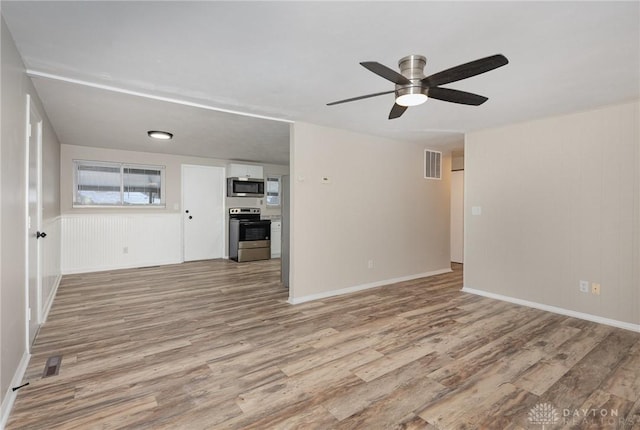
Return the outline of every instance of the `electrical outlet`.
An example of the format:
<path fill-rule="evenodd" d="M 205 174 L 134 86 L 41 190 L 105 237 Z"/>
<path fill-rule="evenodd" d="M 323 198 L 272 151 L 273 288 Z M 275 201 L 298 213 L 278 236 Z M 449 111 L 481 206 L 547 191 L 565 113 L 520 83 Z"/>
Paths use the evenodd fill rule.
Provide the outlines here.
<path fill-rule="evenodd" d="M 588 293 L 589 291 L 589 283 L 590 282 L 581 280 L 579 283 L 579 288 L 582 293 Z"/>
<path fill-rule="evenodd" d="M 592 283 L 591 288 L 591 290 L 592 294 L 596 295 L 600 295 L 601 289 L 601 285 L 598 283 Z"/>
<path fill-rule="evenodd" d="M 368 268 L 371 269 L 374 267 L 374 261 L 372 260 L 368 260 Z"/>

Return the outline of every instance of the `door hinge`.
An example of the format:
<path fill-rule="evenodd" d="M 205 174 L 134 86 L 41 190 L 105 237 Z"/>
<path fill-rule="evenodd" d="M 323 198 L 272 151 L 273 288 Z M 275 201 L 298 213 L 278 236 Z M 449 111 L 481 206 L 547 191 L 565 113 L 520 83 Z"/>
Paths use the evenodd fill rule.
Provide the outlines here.
<path fill-rule="evenodd" d="M 30 138 L 32 134 L 32 126 L 30 122 L 28 125 L 28 138 Z"/>
<path fill-rule="evenodd" d="M 28 321 L 31 321 L 31 310 L 30 306 L 27 310 L 27 313 Z"/>

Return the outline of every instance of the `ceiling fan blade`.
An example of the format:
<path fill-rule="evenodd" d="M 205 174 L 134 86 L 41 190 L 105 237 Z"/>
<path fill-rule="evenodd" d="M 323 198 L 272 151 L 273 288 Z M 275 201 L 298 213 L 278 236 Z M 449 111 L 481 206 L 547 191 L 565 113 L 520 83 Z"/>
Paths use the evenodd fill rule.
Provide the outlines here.
<path fill-rule="evenodd" d="M 405 84 L 409 84 L 412 82 L 410 80 L 401 74 L 377 62 L 361 62 L 360 64 L 372 72 L 396 84 L 401 85 Z"/>
<path fill-rule="evenodd" d="M 451 68 L 423 78 L 422 81 L 427 87 L 434 87 L 457 81 L 481 74 L 505 65 L 508 64 L 508 59 L 501 54 L 495 55 L 480 59 Z"/>
<path fill-rule="evenodd" d="M 378 96 L 388 94 L 394 93 L 396 91 L 394 90 L 390 90 L 392 91 L 388 91 L 371 94 L 361 96 L 342 100 L 329 103 L 327 103 L 327 106 L 330 106 L 338 104 L 350 102 L 359 100 Z"/>
<path fill-rule="evenodd" d="M 395 102 L 394 105 L 391 110 L 388 119 L 394 119 L 399 117 L 407 110 L 407 106 L 403 106 L 399 105 Z"/>
<path fill-rule="evenodd" d="M 428 97 L 454 103 L 477 106 L 480 105 L 488 100 L 488 98 L 480 95 L 452 89 L 436 87 L 432 87 L 427 90 Z"/>

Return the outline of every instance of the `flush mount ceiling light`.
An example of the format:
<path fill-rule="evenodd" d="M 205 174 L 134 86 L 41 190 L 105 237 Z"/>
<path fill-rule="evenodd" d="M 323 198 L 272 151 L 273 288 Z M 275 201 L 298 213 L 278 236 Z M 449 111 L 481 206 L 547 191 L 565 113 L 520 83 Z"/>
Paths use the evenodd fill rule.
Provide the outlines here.
<path fill-rule="evenodd" d="M 151 130 L 152 131 L 148 131 L 148 136 L 155 139 L 162 140 L 168 140 L 172 139 L 173 135 L 174 134 L 165 131 L 161 131 Z"/>

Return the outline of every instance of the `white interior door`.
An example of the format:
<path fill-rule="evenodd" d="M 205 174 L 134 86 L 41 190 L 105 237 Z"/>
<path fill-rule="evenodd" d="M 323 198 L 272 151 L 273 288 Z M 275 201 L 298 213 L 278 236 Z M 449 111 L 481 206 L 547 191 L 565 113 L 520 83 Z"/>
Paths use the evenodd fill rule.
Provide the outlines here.
<path fill-rule="evenodd" d="M 184 261 L 189 261 L 220 258 L 224 257 L 224 245 L 225 241 L 224 228 L 225 223 L 224 202 L 225 193 L 224 188 L 225 183 L 224 168 L 207 166 L 182 165 L 182 204 L 183 226 L 183 255 Z"/>
<path fill-rule="evenodd" d="M 451 179 L 451 225 L 450 229 L 451 241 L 451 262 L 464 263 L 464 171 L 453 171 Z"/>
<path fill-rule="evenodd" d="M 41 181 L 41 157 L 42 121 L 28 95 L 27 97 L 28 112 L 29 114 L 27 127 L 28 143 L 28 151 L 27 155 L 28 165 L 28 218 L 27 222 L 28 228 L 27 244 L 28 260 L 27 264 L 28 280 L 28 306 L 27 310 L 28 326 L 28 346 L 32 345 L 40 325 L 41 293 L 41 272 L 42 260 L 40 243 L 47 234 L 40 231 L 42 222 Z"/>

